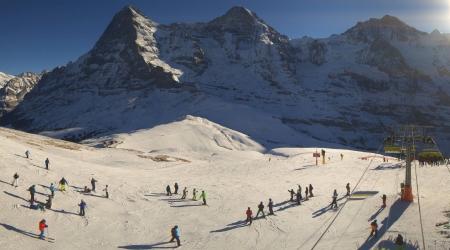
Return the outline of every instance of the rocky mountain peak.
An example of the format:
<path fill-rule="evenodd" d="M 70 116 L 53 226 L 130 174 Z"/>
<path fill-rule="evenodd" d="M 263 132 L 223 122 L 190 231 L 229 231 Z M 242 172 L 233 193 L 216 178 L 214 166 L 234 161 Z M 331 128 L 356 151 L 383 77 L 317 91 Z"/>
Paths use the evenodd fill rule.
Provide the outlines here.
<path fill-rule="evenodd" d="M 254 23 L 258 21 L 262 22 L 256 14 L 243 7 L 239 6 L 234 6 L 224 15 L 215 19 L 210 22 L 209 21 L 209 25 L 214 26 L 228 27 L 232 27 L 236 28 L 240 26 L 252 26 L 256 24 Z"/>

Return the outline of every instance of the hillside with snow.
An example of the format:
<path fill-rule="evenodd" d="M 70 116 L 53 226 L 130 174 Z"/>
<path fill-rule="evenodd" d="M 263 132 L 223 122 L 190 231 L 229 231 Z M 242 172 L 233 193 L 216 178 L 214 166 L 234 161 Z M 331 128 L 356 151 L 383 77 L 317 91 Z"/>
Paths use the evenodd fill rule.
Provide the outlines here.
<path fill-rule="evenodd" d="M 251 137 L 200 117 L 191 116 L 186 119 L 114 137 L 88 141 L 83 145 L 0 127 L 0 185 L 1 207 L 0 222 L 0 249 L 136 249 L 175 248 L 175 243 L 169 243 L 171 227 L 178 225 L 183 249 L 382 249 L 397 249 L 393 241 L 400 232 L 405 238 L 404 250 L 421 249 L 449 249 L 448 230 L 435 224 L 448 222 L 449 196 L 442 188 L 449 181 L 450 173 L 447 166 L 431 167 L 418 167 L 417 162 L 413 163 L 413 187 L 414 201 L 410 203 L 399 201 L 400 184 L 406 175 L 401 163 L 390 157 L 387 163 L 377 154 L 325 147 L 327 164 L 316 165 L 312 153 L 323 148 L 276 148 L 269 151 Z M 44 212 L 28 209 L 29 194 L 26 189 L 36 184 L 38 202 L 45 202 L 49 185 L 58 182 L 63 176 L 69 183 L 68 192 L 56 191 L 52 207 Z M 275 216 L 255 217 L 251 226 L 245 225 L 245 212 L 249 206 L 256 216 L 258 204 L 263 201 L 267 215 L 268 198 L 273 199 Z M 289 201 L 288 189 L 297 190 L 299 183 L 303 190 L 312 183 L 314 197 L 302 201 L 300 207 Z M 49 227 L 45 233 L 54 243 L 37 239 L 38 222 L 45 218 Z M 191 199 L 193 188 L 206 192 L 207 207 Z M 379 225 L 379 238 L 365 241 L 370 232 L 369 225 L 376 218 Z M 175 182 L 180 185 L 179 195 L 165 196 L 166 185 L 173 186 Z M 90 187 L 91 178 L 98 180 L 96 193 L 84 194 L 82 190 L 84 186 Z M 78 205 L 82 199 L 87 203 L 86 217 L 78 216 Z M 338 209 L 330 209 L 331 197 L 334 189 L 338 192 Z M 18 188 L 11 186 L 12 177 L 16 172 L 20 175 Z M 346 183 L 350 183 L 352 197 L 345 196 Z M 189 192 L 186 199 L 181 199 L 181 191 L 185 186 Z M 387 194 L 387 208 L 381 208 L 383 194 Z M 104 185 L 109 185 L 109 198 L 105 198 Z M 45 158 L 50 160 L 49 170 L 45 170 Z M 27 150 L 31 153 L 28 159 L 24 155 Z"/>
<path fill-rule="evenodd" d="M 385 125 L 408 124 L 434 126 L 435 139 L 445 153 L 449 154 L 450 104 L 450 39 L 436 30 L 429 34 L 418 30 L 395 17 L 388 15 L 359 22 L 345 32 L 322 39 L 308 38 L 292 39 L 279 33 L 255 13 L 243 7 L 235 6 L 223 15 L 205 23 L 185 23 L 159 24 L 134 7 L 126 6 L 115 15 L 93 48 L 76 61 L 44 73 L 27 95 L 12 95 L 20 90 L 8 91 L 11 103 L 2 102 L 5 114 L 0 119 L 0 125 L 35 133 L 44 133 L 75 142 L 143 130 L 182 120 L 191 115 L 201 117 L 245 134 L 267 148 L 320 146 L 367 150 L 376 150 L 386 134 Z"/>

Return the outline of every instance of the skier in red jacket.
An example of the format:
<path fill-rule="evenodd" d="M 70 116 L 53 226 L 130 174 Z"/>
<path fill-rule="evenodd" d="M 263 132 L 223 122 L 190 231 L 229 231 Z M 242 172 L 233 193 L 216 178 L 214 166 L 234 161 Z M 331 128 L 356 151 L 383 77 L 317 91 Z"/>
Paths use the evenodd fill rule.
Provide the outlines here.
<path fill-rule="evenodd" d="M 40 221 L 39 224 L 39 228 L 40 232 L 41 232 L 39 237 L 40 239 L 44 239 L 45 235 L 44 237 L 45 228 L 49 227 L 48 226 L 46 223 L 46 220 L 44 219 Z"/>
<path fill-rule="evenodd" d="M 249 222 L 251 226 L 252 222 L 252 216 L 251 218 L 252 214 L 252 211 L 249 206 L 248 209 L 246 212 L 247 215 L 246 224 Z"/>

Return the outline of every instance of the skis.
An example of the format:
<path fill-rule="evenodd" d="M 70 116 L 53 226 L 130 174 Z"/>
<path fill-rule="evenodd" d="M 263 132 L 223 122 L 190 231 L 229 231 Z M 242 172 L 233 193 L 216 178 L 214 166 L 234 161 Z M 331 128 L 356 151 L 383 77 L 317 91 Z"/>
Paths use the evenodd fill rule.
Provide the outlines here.
<path fill-rule="evenodd" d="M 37 237 L 38 239 L 48 241 L 46 242 L 54 243 L 55 239 L 53 238 L 47 238 L 49 237 L 40 238 L 38 235 Z"/>

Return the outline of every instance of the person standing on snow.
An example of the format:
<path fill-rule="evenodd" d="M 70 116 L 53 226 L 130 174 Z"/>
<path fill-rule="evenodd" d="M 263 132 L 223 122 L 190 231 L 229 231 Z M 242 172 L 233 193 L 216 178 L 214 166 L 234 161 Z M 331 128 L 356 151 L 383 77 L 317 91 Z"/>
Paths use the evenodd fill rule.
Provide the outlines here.
<path fill-rule="evenodd" d="M 346 196 L 350 196 L 350 188 L 349 183 L 347 183 L 346 188 L 347 191 Z"/>
<path fill-rule="evenodd" d="M 310 183 L 309 186 L 309 197 L 313 197 L 313 187 Z"/>
<path fill-rule="evenodd" d="M 50 189 L 52 198 L 54 197 L 54 192 L 56 189 L 54 185 L 53 184 L 52 182 L 51 185 L 49 188 Z"/>
<path fill-rule="evenodd" d="M 173 242 L 174 238 L 175 240 L 176 238 L 177 246 L 181 246 L 180 240 L 178 232 L 178 227 L 176 224 L 171 230 L 171 235 L 172 237 L 170 241 L 168 242 Z"/>
<path fill-rule="evenodd" d="M 263 210 L 264 208 L 264 207 L 262 200 L 258 206 L 258 211 L 255 217 L 256 218 L 259 214 L 261 212 L 263 216 L 263 218 L 265 218 L 265 214 Z"/>
<path fill-rule="evenodd" d="M 29 158 L 30 151 L 29 153 L 28 149 L 25 153 L 27 159 L 28 158 Z"/>
<path fill-rule="evenodd" d="M 39 239 L 43 239 L 45 238 L 44 234 L 45 230 L 45 228 L 48 228 L 48 225 L 46 224 L 46 220 L 44 219 L 40 221 L 39 224 L 39 228 L 40 232 Z"/>
<path fill-rule="evenodd" d="M 268 205 L 269 211 L 268 215 L 274 215 L 273 208 L 273 202 L 271 198 L 270 197 Z"/>
<path fill-rule="evenodd" d="M 196 194 L 197 192 L 195 188 L 193 190 L 193 196 L 192 200 L 196 201 Z"/>
<path fill-rule="evenodd" d="M 387 198 L 385 194 L 383 194 L 382 198 L 381 196 L 383 204 L 382 207 L 386 207 L 386 200 Z"/>
<path fill-rule="evenodd" d="M 85 216 L 85 208 L 87 205 L 82 199 L 80 203 L 81 204 L 77 204 L 80 206 L 80 211 L 79 215 L 84 216 Z"/>
<path fill-rule="evenodd" d="M 175 188 L 174 194 L 178 194 L 178 189 L 179 187 L 177 183 L 174 184 L 174 190 Z"/>
<path fill-rule="evenodd" d="M 308 200 L 308 187 L 305 187 L 305 200 Z"/>
<path fill-rule="evenodd" d="M 19 176 L 17 172 L 16 172 L 13 177 L 14 179 L 11 185 L 17 187 L 18 187 L 18 180 Z"/>
<path fill-rule="evenodd" d="M 95 185 L 97 184 L 94 184 L 98 181 L 93 178 L 91 179 L 92 191 L 95 192 Z"/>
<path fill-rule="evenodd" d="M 169 195 L 171 196 L 172 195 L 170 187 L 170 185 L 167 185 L 166 190 L 167 194 L 166 192 L 166 196 L 170 196 Z"/>
<path fill-rule="evenodd" d="M 403 250 L 403 238 L 401 234 L 398 234 L 398 235 L 395 241 L 395 244 L 398 245 L 398 250 Z"/>
<path fill-rule="evenodd" d="M 60 181 L 59 183 L 61 187 L 60 190 L 62 191 L 66 191 L 66 188 L 65 188 L 68 183 L 65 179 L 64 176 Z"/>
<path fill-rule="evenodd" d="M 35 194 L 36 190 L 35 189 L 35 185 L 32 185 L 28 190 L 30 193 L 31 197 L 31 201 L 35 201 Z"/>
<path fill-rule="evenodd" d="M 298 193 L 300 193 L 300 199 L 302 199 L 303 198 L 301 194 L 302 194 L 302 189 L 300 185 L 298 183 L 299 190 L 298 188 Z"/>
<path fill-rule="evenodd" d="M 247 217 L 246 222 L 245 224 L 250 223 L 251 226 L 252 223 L 252 216 L 251 218 L 252 214 L 252 211 L 249 206 L 248 209 L 246 212 Z"/>
<path fill-rule="evenodd" d="M 287 191 L 289 192 L 291 196 L 290 201 L 294 201 L 293 198 L 294 195 L 296 194 L 293 189 Z"/>
<path fill-rule="evenodd" d="M 337 198 L 338 194 L 336 188 L 333 193 L 333 196 L 336 196 Z"/>
<path fill-rule="evenodd" d="M 183 191 L 183 195 L 182 195 L 181 199 L 185 199 L 188 191 L 187 192 L 187 187 L 185 187 Z"/>
<path fill-rule="evenodd" d="M 45 161 L 46 168 L 48 171 L 49 167 L 48 169 L 49 161 L 48 157 Z"/>
<path fill-rule="evenodd" d="M 330 205 L 332 209 L 334 204 L 334 208 L 337 208 L 337 196 L 333 196 L 332 199 L 332 203 Z"/>
<path fill-rule="evenodd" d="M 371 226 L 371 232 L 369 236 L 369 237 L 373 235 L 374 232 L 374 236 L 376 239 L 378 231 L 378 227 L 377 220 L 375 220 L 370 224 Z"/>
<path fill-rule="evenodd" d="M 200 199 L 201 197 L 203 201 L 203 205 L 207 205 L 206 202 L 206 194 L 203 190 L 202 193 L 200 197 Z"/>
<path fill-rule="evenodd" d="M 46 201 L 45 208 L 47 209 L 51 209 L 52 203 L 52 197 L 53 196 L 49 195 L 47 200 Z"/>
<path fill-rule="evenodd" d="M 108 187 L 108 185 L 107 184 L 105 188 L 106 189 L 102 190 L 106 192 L 106 198 L 109 198 Z"/>
<path fill-rule="evenodd" d="M 296 197 L 297 205 L 301 205 L 301 194 L 299 190 L 296 195 Z"/>

